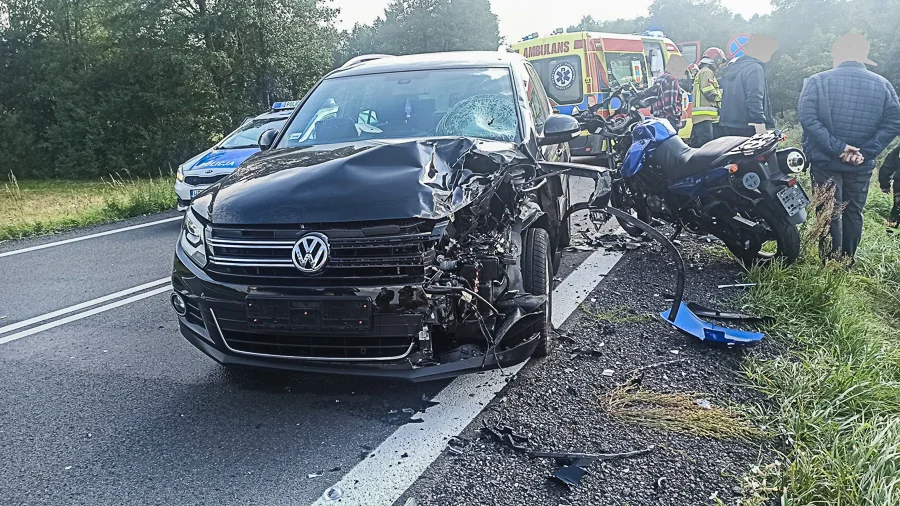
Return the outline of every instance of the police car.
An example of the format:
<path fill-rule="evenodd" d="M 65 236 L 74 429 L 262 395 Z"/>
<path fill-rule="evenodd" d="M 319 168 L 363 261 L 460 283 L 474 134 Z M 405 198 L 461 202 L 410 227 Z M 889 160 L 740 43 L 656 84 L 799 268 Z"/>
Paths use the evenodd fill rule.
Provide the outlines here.
<path fill-rule="evenodd" d="M 259 151 L 258 139 L 261 133 L 271 129 L 279 130 L 300 101 L 274 102 L 271 111 L 253 118 L 248 118 L 236 129 L 211 148 L 195 156 L 178 167 L 176 177 L 175 190 L 178 197 L 178 210 L 184 211 L 196 195 L 231 173 L 245 160 Z"/>

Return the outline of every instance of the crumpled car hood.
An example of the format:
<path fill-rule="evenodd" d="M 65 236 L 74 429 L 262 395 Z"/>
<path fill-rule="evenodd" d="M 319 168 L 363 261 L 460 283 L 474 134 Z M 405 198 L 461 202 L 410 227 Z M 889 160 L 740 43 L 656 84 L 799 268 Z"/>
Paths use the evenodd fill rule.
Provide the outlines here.
<path fill-rule="evenodd" d="M 392 143 L 364 141 L 349 144 L 329 145 L 273 151 L 252 157 L 211 191 L 195 199 L 193 208 L 214 224 L 237 225 L 326 223 L 418 218 L 435 219 L 446 217 L 496 189 L 508 166 L 525 159 L 512 143 L 489 142 L 463 138 L 407 141 Z"/>

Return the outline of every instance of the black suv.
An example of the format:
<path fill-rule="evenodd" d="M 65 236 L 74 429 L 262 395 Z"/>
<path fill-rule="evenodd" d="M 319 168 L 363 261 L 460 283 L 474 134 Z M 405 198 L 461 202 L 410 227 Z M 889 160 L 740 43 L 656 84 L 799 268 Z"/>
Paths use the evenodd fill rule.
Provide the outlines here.
<path fill-rule="evenodd" d="M 578 170 L 596 179 L 595 202 L 608 197 L 609 176 L 569 164 L 567 142 L 581 132 L 575 118 L 554 114 L 534 68 L 522 57 L 511 53 L 471 52 L 385 57 L 350 64 L 328 74 L 309 92 L 280 132 L 266 131 L 260 137 L 261 152 L 244 162 L 234 173 L 195 198 L 184 220 L 174 262 L 172 301 L 184 336 L 195 346 L 222 364 L 302 371 L 368 375 L 423 380 L 509 365 L 548 353 L 552 278 L 569 235 L 567 171 Z"/>

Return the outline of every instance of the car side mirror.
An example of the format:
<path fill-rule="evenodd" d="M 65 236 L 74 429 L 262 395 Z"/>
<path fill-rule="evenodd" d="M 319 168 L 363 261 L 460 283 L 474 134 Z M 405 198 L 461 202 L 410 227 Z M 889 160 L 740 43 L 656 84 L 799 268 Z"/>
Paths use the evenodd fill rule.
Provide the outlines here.
<path fill-rule="evenodd" d="M 581 131 L 581 127 L 577 120 L 571 116 L 559 114 L 551 114 L 544 123 L 542 135 L 538 139 L 538 144 L 542 146 L 565 143 L 579 136 Z"/>
<path fill-rule="evenodd" d="M 258 144 L 261 151 L 267 150 L 271 148 L 279 132 L 279 131 L 274 129 L 270 129 L 263 132 L 260 136 L 258 140 Z"/>

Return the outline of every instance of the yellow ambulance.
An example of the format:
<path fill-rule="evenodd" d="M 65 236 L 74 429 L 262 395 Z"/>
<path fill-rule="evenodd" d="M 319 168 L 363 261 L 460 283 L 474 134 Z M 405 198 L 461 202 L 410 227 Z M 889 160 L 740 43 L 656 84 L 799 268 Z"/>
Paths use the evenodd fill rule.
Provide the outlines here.
<path fill-rule="evenodd" d="M 677 45 L 658 31 L 647 32 L 641 35 L 632 35 L 585 32 L 564 33 L 559 29 L 549 36 L 539 37 L 536 33 L 511 46 L 514 51 L 526 57 L 532 64 L 542 80 L 554 108 L 564 114 L 574 114 L 604 100 L 611 89 L 633 82 L 640 90 L 652 85 L 655 78 L 664 72 L 670 55 L 681 54 Z M 601 137 L 585 134 L 569 143 L 574 156 L 588 156 L 602 153 L 603 145 Z M 687 126 L 679 133 L 682 137 L 689 138 L 691 129 L 690 96 L 684 93 L 684 117 Z M 611 104 L 611 109 L 615 110 L 620 104 Z"/>

